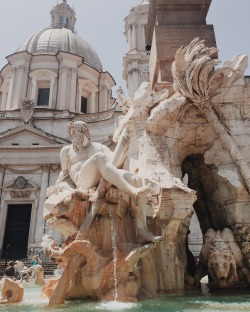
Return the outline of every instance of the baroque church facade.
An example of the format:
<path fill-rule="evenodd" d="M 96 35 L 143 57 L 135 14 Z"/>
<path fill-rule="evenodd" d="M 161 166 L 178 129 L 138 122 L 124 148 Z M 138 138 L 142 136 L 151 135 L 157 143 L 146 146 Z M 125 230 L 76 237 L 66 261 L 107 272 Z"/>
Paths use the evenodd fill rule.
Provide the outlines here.
<path fill-rule="evenodd" d="M 103 70 L 100 59 L 90 44 L 75 33 L 76 12 L 64 0 L 51 9 L 51 27 L 43 29 L 33 34 L 12 54 L 6 57 L 8 64 L 1 69 L 0 74 L 0 182 L 0 258 L 23 258 L 30 254 L 40 251 L 40 245 L 42 236 L 51 230 L 45 226 L 43 218 L 43 205 L 46 198 L 47 188 L 55 183 L 60 171 L 60 162 L 59 155 L 62 147 L 70 143 L 68 124 L 70 120 L 82 120 L 88 123 L 93 141 L 101 142 L 109 146 L 112 142 L 111 137 L 114 132 L 120 112 L 115 110 L 115 100 L 112 96 L 111 88 L 115 85 L 115 81 L 109 73 Z M 60 242 L 61 236 L 56 238 Z"/>

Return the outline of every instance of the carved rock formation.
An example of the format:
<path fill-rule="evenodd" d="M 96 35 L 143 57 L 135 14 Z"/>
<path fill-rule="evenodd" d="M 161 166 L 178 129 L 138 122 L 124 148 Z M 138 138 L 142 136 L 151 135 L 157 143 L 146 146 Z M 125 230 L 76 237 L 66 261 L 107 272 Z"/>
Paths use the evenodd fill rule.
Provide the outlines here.
<path fill-rule="evenodd" d="M 250 240 L 246 224 L 250 224 L 246 207 L 249 205 L 250 171 L 248 164 L 248 149 L 237 135 L 249 128 L 249 119 L 249 86 L 245 85 L 243 74 L 246 66 L 246 56 L 239 56 L 230 62 L 226 62 L 220 69 L 214 69 L 219 61 L 210 57 L 217 49 L 205 47 L 204 42 L 195 39 L 186 47 L 182 47 L 177 51 L 173 69 L 174 86 L 170 86 L 168 91 L 161 87 L 162 92 L 153 92 L 148 83 L 144 83 L 139 89 L 125 116 L 121 119 L 113 139 L 117 144 L 115 151 L 121 151 L 111 157 L 101 153 L 91 154 L 91 149 L 80 149 L 82 143 L 84 147 L 89 146 L 86 138 L 75 140 L 75 145 L 63 149 L 64 160 L 67 160 L 56 186 L 48 191 L 49 197 L 45 204 L 45 220 L 54 228 L 64 235 L 65 241 L 59 248 L 53 238 L 44 237 L 43 249 L 65 269 L 60 279 L 43 291 L 50 295 L 50 304 L 58 304 L 70 299 L 85 298 L 127 301 L 134 301 L 138 298 L 151 298 L 159 293 L 184 289 L 184 281 L 191 281 L 187 268 L 188 264 L 186 247 L 188 230 L 193 212 L 195 209 L 205 240 L 200 256 L 200 267 L 195 276 L 198 283 L 202 276 L 208 274 L 210 286 L 220 288 L 249 286 L 249 250 Z M 89 176 L 92 180 L 91 172 L 97 168 L 96 177 L 102 176 L 96 189 L 96 184 L 84 191 L 78 178 L 87 177 L 80 173 L 84 159 L 78 164 L 76 155 L 85 156 L 88 150 L 95 161 Z M 114 182 L 118 182 L 124 178 L 141 191 L 136 194 L 124 189 L 119 183 L 105 182 L 103 168 L 98 167 L 104 159 L 105 169 L 114 168 L 106 163 L 107 159 L 124 173 Z M 188 187 L 182 181 L 184 175 L 188 176 Z M 78 121 L 75 133 L 82 127 Z M 90 143 L 92 149 L 99 147 Z M 65 182 L 72 178 L 73 184 Z M 162 241 L 153 239 L 162 236 Z M 126 103 L 123 94 L 121 100 Z M 137 197 L 140 192 L 144 196 Z"/>
<path fill-rule="evenodd" d="M 24 291 L 23 285 L 19 282 L 14 281 L 10 278 L 5 278 L 2 288 L 2 298 L 0 301 L 1 304 L 8 303 L 17 303 L 23 301 Z"/>
<path fill-rule="evenodd" d="M 43 246 L 46 253 L 59 263 L 64 262 L 65 270 L 50 298 L 50 304 L 61 303 L 65 300 L 69 300 L 79 298 L 85 298 L 114 300 L 115 293 L 117 292 L 117 300 L 124 301 L 135 301 L 137 296 L 140 285 L 139 280 L 140 280 L 139 273 L 137 266 L 138 261 L 146 255 L 156 247 L 158 243 L 150 243 L 143 245 L 138 244 L 133 218 L 129 209 L 129 203 L 128 198 L 116 189 L 111 188 L 106 199 L 102 199 L 98 212 L 93 221 L 84 239 L 77 238 L 75 233 L 67 232 L 67 227 L 72 228 L 72 223 L 78 231 L 83 220 L 84 220 L 89 212 L 90 202 L 77 191 L 71 194 L 70 198 L 59 204 L 61 208 L 61 215 L 57 210 L 57 217 L 53 216 L 50 220 L 51 226 L 55 221 L 55 227 L 59 230 L 57 219 L 63 218 L 64 224 L 62 232 L 73 234 L 67 236 L 63 247 L 58 247 L 54 241 L 48 237 L 44 237 Z M 51 288 L 51 285 L 45 286 L 44 293 L 51 293 L 47 288 Z M 116 236 L 115 242 L 116 246 L 112 245 L 112 235 Z M 68 286 L 63 290 L 63 282 Z M 112 254 L 116 248 L 116 255 Z M 113 225 L 113 233 L 110 231 Z M 116 268 L 114 273 L 114 263 Z M 113 197 L 109 197 L 111 193 Z"/>

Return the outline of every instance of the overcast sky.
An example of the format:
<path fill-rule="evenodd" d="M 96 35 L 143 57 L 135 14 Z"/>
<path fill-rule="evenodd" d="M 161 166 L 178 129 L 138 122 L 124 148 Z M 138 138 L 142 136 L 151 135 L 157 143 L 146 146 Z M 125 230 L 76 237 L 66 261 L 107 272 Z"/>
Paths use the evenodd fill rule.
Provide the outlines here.
<path fill-rule="evenodd" d="M 108 71 L 115 79 L 116 85 L 113 89 L 113 96 L 115 96 L 116 90 L 120 84 L 125 90 L 125 83 L 122 79 L 122 61 L 127 48 L 126 40 L 123 34 L 124 28 L 124 19 L 128 14 L 131 8 L 141 3 L 141 0 L 67 0 L 69 5 L 74 6 L 77 18 L 76 27 L 77 33 L 87 41 L 95 50 L 99 56 L 102 62 L 104 71 Z M 1 40 L 0 49 L 0 67 L 6 64 L 5 57 L 11 54 L 33 33 L 50 25 L 50 9 L 58 2 L 55 0 L 0 0 L 0 36 Z M 239 54 L 247 54 L 250 60 L 250 37 L 249 32 L 250 0 L 213 0 L 207 18 L 207 23 L 214 25 L 217 44 L 219 51 L 219 60 L 224 61 L 230 60 L 235 56 Z M 250 70 L 249 66 L 245 74 L 250 75 Z"/>

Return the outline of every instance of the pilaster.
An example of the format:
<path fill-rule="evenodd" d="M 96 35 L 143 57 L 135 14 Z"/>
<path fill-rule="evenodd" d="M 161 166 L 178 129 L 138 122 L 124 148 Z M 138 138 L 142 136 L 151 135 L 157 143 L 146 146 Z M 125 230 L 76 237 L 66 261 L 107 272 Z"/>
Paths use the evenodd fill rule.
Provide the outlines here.
<path fill-rule="evenodd" d="M 43 234 L 44 234 L 44 229 L 43 210 L 43 206 L 46 199 L 46 194 L 49 183 L 49 178 L 50 166 L 49 164 L 45 164 L 41 166 L 42 173 L 41 180 L 40 192 L 39 199 L 37 215 L 36 224 L 36 228 L 35 239 L 37 242 L 41 242 Z"/>

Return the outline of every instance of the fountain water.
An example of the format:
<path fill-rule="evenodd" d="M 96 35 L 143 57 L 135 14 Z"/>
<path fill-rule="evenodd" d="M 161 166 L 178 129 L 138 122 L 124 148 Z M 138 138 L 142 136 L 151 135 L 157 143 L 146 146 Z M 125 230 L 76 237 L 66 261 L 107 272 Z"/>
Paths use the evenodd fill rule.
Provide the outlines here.
<path fill-rule="evenodd" d="M 63 305 L 48 308 L 51 312 L 72 312 L 83 311 L 88 312 L 99 311 L 104 311 L 149 312 L 162 312 L 166 311 L 173 312 L 183 311 L 188 312 L 194 312 L 198 311 L 207 312 L 226 312 L 231 312 L 235 311 L 248 312 L 250 308 L 249 295 L 247 291 L 242 291 L 240 294 L 234 291 L 218 292 L 215 294 L 202 290 L 190 290 L 186 293 L 181 292 L 176 294 L 166 294 L 154 299 L 141 301 L 136 303 L 110 302 L 94 302 L 86 301 L 82 302 L 78 301 L 71 302 L 67 302 Z M 24 299 L 22 303 L 9 305 L 0 305 L 0 312 L 42 312 L 47 310 L 48 300 L 49 299 L 41 298 L 41 287 L 33 286 L 24 289 Z"/>
<path fill-rule="evenodd" d="M 117 301 L 118 294 L 117 289 L 117 255 L 116 236 L 116 229 L 115 224 L 114 213 L 112 207 L 112 205 L 110 205 L 109 208 L 110 217 L 111 227 L 111 236 L 112 244 L 113 262 L 113 271 L 114 277 L 113 275 L 114 281 L 114 301 Z"/>

